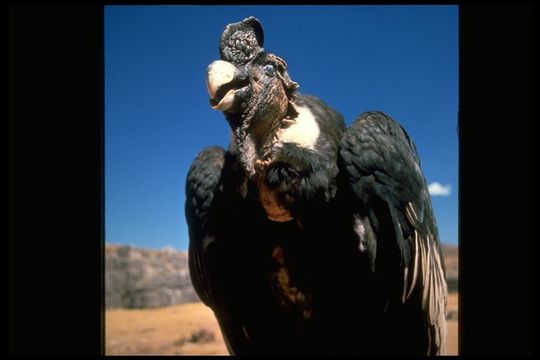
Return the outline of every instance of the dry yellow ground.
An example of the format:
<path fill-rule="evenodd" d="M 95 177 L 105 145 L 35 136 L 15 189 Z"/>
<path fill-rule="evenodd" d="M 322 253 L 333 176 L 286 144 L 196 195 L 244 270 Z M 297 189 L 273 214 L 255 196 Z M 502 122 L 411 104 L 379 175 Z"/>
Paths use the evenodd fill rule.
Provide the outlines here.
<path fill-rule="evenodd" d="M 174 355 L 183 354 L 195 355 L 200 354 L 228 354 L 227 350 L 222 338 L 220 330 L 211 310 L 201 303 L 190 303 L 155 309 L 139 309 L 133 310 L 121 309 L 106 311 L 105 339 L 106 337 L 105 351 L 107 355 L 148 354 L 170 354 Z M 210 342 L 201 341 L 194 343 L 189 341 L 192 335 L 203 330 L 214 334 L 215 340 Z"/>
<path fill-rule="evenodd" d="M 453 292 L 449 293 L 448 302 L 448 311 L 455 311 L 455 316 L 448 320 L 448 355 L 458 355 L 458 292 Z"/>
<path fill-rule="evenodd" d="M 211 310 L 201 303 L 192 303 L 156 309 L 141 309 L 133 310 L 119 309 L 106 311 L 105 335 L 106 339 L 106 355 L 126 355 L 131 354 L 146 355 L 150 354 L 191 355 L 227 355 L 228 353 L 216 321 Z M 448 321 L 448 351 L 451 356 L 457 354 L 458 344 L 458 325 L 457 316 Z M 457 312 L 458 302 L 457 293 L 451 293 L 449 297 L 449 310 Z M 196 341 L 190 341 L 193 334 L 202 332 L 213 334 L 213 340 L 209 338 Z"/>

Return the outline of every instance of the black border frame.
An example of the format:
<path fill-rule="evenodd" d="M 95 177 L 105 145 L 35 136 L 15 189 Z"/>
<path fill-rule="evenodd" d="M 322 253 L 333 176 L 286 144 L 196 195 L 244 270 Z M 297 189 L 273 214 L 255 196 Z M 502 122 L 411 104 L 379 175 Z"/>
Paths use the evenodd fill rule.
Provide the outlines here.
<path fill-rule="evenodd" d="M 8 11 L 8 296 L 8 354 L 24 355 L 104 354 L 103 272 L 103 72 L 103 6 L 9 6 Z M 532 89 L 533 59 L 532 47 L 533 5 L 496 6 L 460 5 L 460 108 L 459 125 L 460 147 L 460 354 L 532 354 L 533 284 L 532 259 L 536 250 L 533 241 L 533 137 L 537 126 L 533 121 Z"/>

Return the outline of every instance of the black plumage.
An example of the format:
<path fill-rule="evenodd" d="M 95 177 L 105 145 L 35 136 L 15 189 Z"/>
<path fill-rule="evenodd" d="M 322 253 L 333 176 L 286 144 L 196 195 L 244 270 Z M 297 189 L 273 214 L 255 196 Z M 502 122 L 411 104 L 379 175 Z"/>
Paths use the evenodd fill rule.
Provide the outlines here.
<path fill-rule="evenodd" d="M 290 79 L 285 60 L 264 50 L 262 26 L 255 17 L 227 26 L 220 41 L 220 59 L 209 66 L 207 81 L 211 105 L 224 113 L 232 132 L 231 144 L 228 150 L 215 147 L 206 148 L 197 156 L 189 171 L 186 188 L 186 214 L 190 235 L 189 262 L 192 281 L 202 301 L 214 311 L 231 354 L 443 354 L 446 347 L 446 288 L 444 264 L 430 198 L 414 144 L 400 124 L 381 112 L 365 112 L 347 129 L 341 115 L 319 99 L 297 93 L 298 84 Z"/>

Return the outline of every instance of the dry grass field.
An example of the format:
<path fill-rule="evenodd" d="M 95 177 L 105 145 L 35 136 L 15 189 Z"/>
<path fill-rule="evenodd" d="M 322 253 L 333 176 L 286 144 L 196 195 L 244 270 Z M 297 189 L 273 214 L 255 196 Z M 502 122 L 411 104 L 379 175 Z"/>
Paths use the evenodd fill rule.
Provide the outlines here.
<path fill-rule="evenodd" d="M 144 309 L 130 310 L 124 309 L 106 310 L 106 355 L 228 355 L 220 330 L 211 310 L 201 303 L 190 303 L 155 309 Z M 451 293 L 449 297 L 449 310 L 453 313 L 448 322 L 449 337 L 448 342 L 448 350 L 450 355 L 457 355 L 458 343 L 457 339 L 458 323 L 457 319 L 458 299 L 457 293 Z"/>
<path fill-rule="evenodd" d="M 211 310 L 202 303 L 190 303 L 155 309 L 122 309 L 106 310 L 105 336 L 106 340 L 105 349 L 106 355 L 125 355 L 132 354 L 145 355 L 156 354 L 163 355 L 167 354 L 174 355 L 207 355 L 228 354 L 218 325 Z"/>

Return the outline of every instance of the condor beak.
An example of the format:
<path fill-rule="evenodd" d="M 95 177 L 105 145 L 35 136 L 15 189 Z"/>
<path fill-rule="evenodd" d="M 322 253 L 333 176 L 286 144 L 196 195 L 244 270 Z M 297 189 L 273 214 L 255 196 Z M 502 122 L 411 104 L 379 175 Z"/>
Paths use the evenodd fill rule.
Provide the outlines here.
<path fill-rule="evenodd" d="M 239 69 L 230 63 L 222 60 L 216 60 L 209 65 L 207 73 L 206 83 L 208 92 L 210 96 L 210 103 L 213 109 L 223 111 L 232 111 L 235 100 L 235 95 L 246 83 L 245 79 L 242 79 L 242 75 Z"/>

